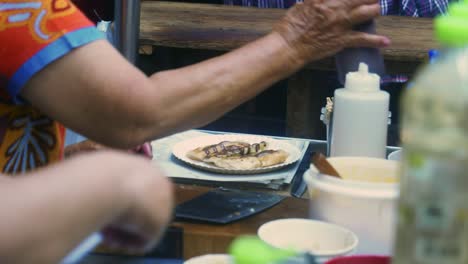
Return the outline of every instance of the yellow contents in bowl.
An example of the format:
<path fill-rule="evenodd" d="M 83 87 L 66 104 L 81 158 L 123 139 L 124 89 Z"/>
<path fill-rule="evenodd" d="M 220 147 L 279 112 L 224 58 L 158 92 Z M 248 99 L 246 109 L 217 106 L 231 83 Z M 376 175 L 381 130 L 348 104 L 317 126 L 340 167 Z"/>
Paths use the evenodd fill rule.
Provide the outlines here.
<path fill-rule="evenodd" d="M 375 170 L 363 170 L 359 168 L 349 168 L 349 169 L 345 171 L 341 171 L 341 169 L 339 172 L 341 176 L 344 180 L 361 181 L 369 182 L 382 183 L 398 183 L 399 181 L 397 175 L 384 175 L 386 174 L 381 172 L 383 171 L 377 169 Z"/>
<path fill-rule="evenodd" d="M 367 162 L 361 162 L 361 160 L 355 160 L 353 163 L 353 160 L 335 159 L 331 158 L 329 161 L 335 168 L 339 173 L 341 177 L 345 180 L 365 182 L 380 183 L 390 183 L 394 184 L 399 182 L 399 166 L 397 162 L 385 160 L 376 160 L 375 165 L 372 161 L 374 160 L 367 160 Z"/>

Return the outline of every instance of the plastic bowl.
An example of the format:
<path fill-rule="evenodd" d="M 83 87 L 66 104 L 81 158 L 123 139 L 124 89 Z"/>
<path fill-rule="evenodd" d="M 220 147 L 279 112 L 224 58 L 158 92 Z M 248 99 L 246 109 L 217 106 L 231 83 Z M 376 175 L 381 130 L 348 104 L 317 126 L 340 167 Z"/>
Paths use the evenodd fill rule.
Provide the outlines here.
<path fill-rule="evenodd" d="M 184 264 L 234 264 L 234 263 L 230 255 L 224 254 L 208 254 L 206 255 L 198 256 L 185 261 Z"/>
<path fill-rule="evenodd" d="M 327 159 L 344 178 L 344 180 L 318 173 L 314 166 L 303 175 L 307 184 L 310 197 L 310 218 L 337 224 L 351 230 L 356 233 L 360 241 L 355 253 L 362 254 L 370 254 L 387 255 L 391 254 L 394 238 L 396 210 L 399 188 L 398 179 L 400 164 L 399 162 L 382 159 L 358 157 L 336 157 Z"/>
<path fill-rule="evenodd" d="M 392 259 L 388 256 L 350 256 L 348 257 L 342 257 L 331 260 L 325 263 L 328 264 L 390 264 Z"/>
<path fill-rule="evenodd" d="M 336 257 L 350 254 L 354 251 L 358 244 L 358 238 L 353 232 L 340 226 L 324 222 L 307 219 L 290 218 L 271 221 L 264 224 L 260 227 L 257 233 L 261 240 L 274 247 L 284 249 L 291 249 L 303 252 L 308 252 L 316 256 L 319 263 L 323 263 L 328 260 Z"/>

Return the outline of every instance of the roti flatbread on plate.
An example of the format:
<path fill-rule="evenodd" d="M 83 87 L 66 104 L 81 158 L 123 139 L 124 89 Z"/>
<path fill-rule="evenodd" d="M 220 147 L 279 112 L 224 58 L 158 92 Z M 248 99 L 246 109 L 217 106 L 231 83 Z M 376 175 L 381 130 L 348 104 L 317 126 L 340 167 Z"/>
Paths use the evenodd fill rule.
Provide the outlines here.
<path fill-rule="evenodd" d="M 185 155 L 192 160 L 201 161 L 213 165 L 220 168 L 230 169 L 247 170 L 267 167 L 283 163 L 285 162 L 289 155 L 285 150 L 271 150 L 265 149 L 268 147 L 266 142 L 262 141 L 262 142 L 250 144 L 245 142 L 237 141 L 222 141 L 220 143 L 197 148 L 190 151 Z"/>

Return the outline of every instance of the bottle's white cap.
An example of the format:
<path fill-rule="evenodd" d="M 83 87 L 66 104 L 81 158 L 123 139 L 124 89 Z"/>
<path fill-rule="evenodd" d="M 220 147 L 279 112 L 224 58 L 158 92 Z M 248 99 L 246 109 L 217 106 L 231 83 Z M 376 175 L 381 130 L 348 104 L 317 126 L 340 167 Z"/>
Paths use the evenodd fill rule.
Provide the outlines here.
<path fill-rule="evenodd" d="M 357 72 L 350 72 L 346 74 L 345 88 L 355 91 L 366 92 L 376 91 L 380 90 L 380 78 L 377 74 L 369 73 L 367 64 L 361 62 L 359 65 L 359 68 Z"/>

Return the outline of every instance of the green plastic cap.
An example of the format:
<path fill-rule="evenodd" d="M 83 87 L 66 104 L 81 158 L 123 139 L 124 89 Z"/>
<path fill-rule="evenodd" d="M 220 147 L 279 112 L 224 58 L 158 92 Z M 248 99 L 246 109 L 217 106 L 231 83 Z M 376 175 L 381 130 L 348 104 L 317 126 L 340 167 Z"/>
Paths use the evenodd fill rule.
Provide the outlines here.
<path fill-rule="evenodd" d="M 468 0 L 464 0 L 456 3 L 449 4 L 447 15 L 441 15 L 434 19 L 434 25 L 436 37 L 440 43 L 446 46 L 453 47 L 468 46 Z"/>
<path fill-rule="evenodd" d="M 243 236 L 238 238 L 231 244 L 229 250 L 229 254 L 234 258 L 234 263 L 239 264 L 268 264 L 277 263 L 290 257 L 297 255 L 298 253 L 292 250 L 277 249 L 270 246 L 265 243 L 257 237 L 253 236 Z"/>

